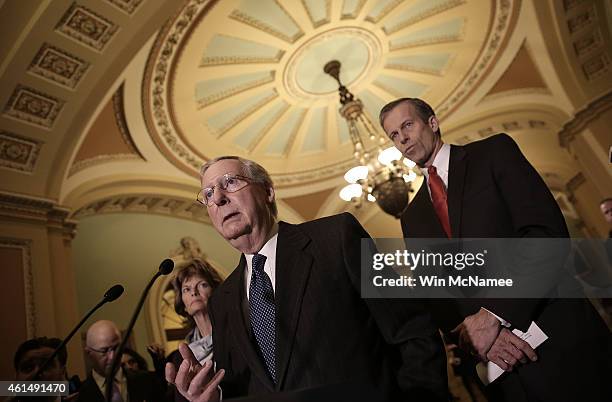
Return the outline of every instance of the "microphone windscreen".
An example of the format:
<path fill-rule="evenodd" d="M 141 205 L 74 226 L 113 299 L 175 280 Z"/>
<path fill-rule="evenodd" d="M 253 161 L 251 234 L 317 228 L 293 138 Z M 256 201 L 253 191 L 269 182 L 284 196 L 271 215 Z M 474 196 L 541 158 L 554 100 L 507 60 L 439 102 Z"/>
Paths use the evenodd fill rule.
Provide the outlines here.
<path fill-rule="evenodd" d="M 169 259 L 164 259 L 166 260 L 163 260 L 159 267 L 159 273 L 163 275 L 167 275 L 167 274 L 171 273 L 174 267 L 174 263 L 173 260 Z"/>
<path fill-rule="evenodd" d="M 107 291 L 104 295 L 104 299 L 108 302 L 110 302 L 115 300 L 121 296 L 124 291 L 124 287 L 118 284 L 113 286 L 109 289 Z"/>

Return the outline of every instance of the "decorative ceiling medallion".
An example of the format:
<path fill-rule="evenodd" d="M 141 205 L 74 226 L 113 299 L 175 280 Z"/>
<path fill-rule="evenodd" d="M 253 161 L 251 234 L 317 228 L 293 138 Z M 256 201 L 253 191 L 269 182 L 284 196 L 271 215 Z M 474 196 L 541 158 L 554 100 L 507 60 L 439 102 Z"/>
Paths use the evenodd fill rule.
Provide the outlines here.
<path fill-rule="evenodd" d="M 57 31 L 75 40 L 96 50 L 101 51 L 116 32 L 119 26 L 97 14 L 91 10 L 76 3 L 74 3 L 64 15 L 56 28 Z"/>
<path fill-rule="evenodd" d="M 50 80 L 56 83 L 74 89 L 89 67 L 89 63 L 84 61 L 77 57 L 46 43 L 45 43 L 38 52 L 28 69 L 29 72 L 40 77 Z"/>
<path fill-rule="evenodd" d="M 323 0 L 304 0 L 293 2 L 270 0 L 254 2 L 247 0 L 191 0 L 159 34 L 148 59 L 142 95 L 146 122 L 154 142 L 172 164 L 196 177 L 203 161 L 224 154 L 236 154 L 256 160 L 268 169 L 277 184 L 286 187 L 331 180 L 343 173 L 352 162 L 348 129 L 339 114 L 335 82 L 323 73 L 323 65 L 331 59 L 341 60 L 343 66 L 342 81 L 362 100 L 366 113 L 374 119 L 384 103 L 403 96 L 424 97 L 440 115 L 448 115 L 463 103 L 488 73 L 496 56 L 506 45 L 520 7 L 520 0 L 469 1 L 465 0 L 419 0 L 411 2 L 388 0 L 358 0 L 336 3 Z"/>
<path fill-rule="evenodd" d="M 290 95 L 308 101 L 316 101 L 321 99 L 322 95 L 328 95 L 337 101 L 337 84 L 325 74 L 321 66 L 323 60 L 339 60 L 343 67 L 343 80 L 346 86 L 351 87 L 357 85 L 367 74 L 372 72 L 375 65 L 381 61 L 382 45 L 377 37 L 371 32 L 365 29 L 357 27 L 342 27 L 325 31 L 310 38 L 289 56 L 286 62 L 282 63 L 283 75 L 283 82 Z"/>
<path fill-rule="evenodd" d="M 105 0 L 108 2 L 130 15 L 135 11 L 142 2 L 144 0 Z"/>
<path fill-rule="evenodd" d="M 34 169 L 42 144 L 42 142 L 29 139 L 15 134 L 0 130 L 0 167 L 18 171 L 31 173 Z"/>
<path fill-rule="evenodd" d="M 11 117 L 24 122 L 31 123 L 47 128 L 51 128 L 53 124 L 64 104 L 64 101 L 58 99 L 24 86 L 18 85 L 9 100 L 4 111 L 4 115 Z"/>

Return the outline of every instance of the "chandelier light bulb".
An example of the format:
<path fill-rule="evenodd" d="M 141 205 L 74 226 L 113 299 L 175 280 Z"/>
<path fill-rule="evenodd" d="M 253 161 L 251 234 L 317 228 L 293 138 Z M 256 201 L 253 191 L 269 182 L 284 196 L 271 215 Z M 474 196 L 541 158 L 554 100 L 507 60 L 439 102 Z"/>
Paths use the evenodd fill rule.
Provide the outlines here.
<path fill-rule="evenodd" d="M 416 178 L 416 172 L 415 174 L 412 170 L 409 174 L 404 174 L 403 177 L 404 181 L 407 182 L 414 181 Z"/>
<path fill-rule="evenodd" d="M 359 179 L 360 180 L 366 179 L 368 175 L 368 168 L 369 167 L 361 165 L 363 166 L 357 166 L 352 168 L 346 172 L 344 176 L 345 180 L 349 183 L 357 183 Z"/>
<path fill-rule="evenodd" d="M 396 161 L 401 159 L 402 158 L 402 154 L 401 153 L 398 149 L 393 146 L 391 146 L 381 151 L 378 156 L 378 161 L 383 165 L 387 165 L 385 166 L 391 165 L 393 161 Z"/>
<path fill-rule="evenodd" d="M 339 194 L 340 198 L 344 200 L 345 201 L 350 201 L 354 198 L 362 197 L 361 196 L 362 192 L 362 188 L 361 185 L 357 184 L 349 184 L 342 189 Z"/>
<path fill-rule="evenodd" d="M 405 165 L 410 168 L 412 169 L 413 168 L 416 166 L 416 163 L 406 158 L 403 159 Z"/>

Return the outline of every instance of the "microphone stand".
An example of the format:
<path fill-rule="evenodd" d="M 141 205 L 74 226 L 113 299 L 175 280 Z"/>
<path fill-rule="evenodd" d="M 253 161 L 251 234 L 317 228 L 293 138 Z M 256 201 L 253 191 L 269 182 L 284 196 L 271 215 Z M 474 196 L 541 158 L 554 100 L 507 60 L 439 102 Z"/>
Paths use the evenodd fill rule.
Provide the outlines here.
<path fill-rule="evenodd" d="M 105 401 L 110 402 L 112 395 L 112 386 L 115 374 L 118 369 L 122 354 L 128 339 L 133 329 L 136 320 L 140 312 L 146 298 L 152 286 L 159 276 L 170 274 L 169 273 L 173 271 L 174 263 L 171 259 L 165 259 L 160 265 L 158 271 L 151 279 L 143 291 L 139 301 L 129 323 L 122 340 L 115 352 L 110 371 L 107 373 L 105 383 Z"/>
<path fill-rule="evenodd" d="M 107 302 L 113 301 L 120 297 L 124 290 L 123 286 L 117 284 L 107 290 L 102 300 L 89 311 L 84 317 L 73 329 L 54 351 L 51 356 L 44 361 L 33 375 L 32 379 L 37 379 L 42 372 L 57 355 L 62 348 L 66 345 L 78 330 L 94 312 Z"/>

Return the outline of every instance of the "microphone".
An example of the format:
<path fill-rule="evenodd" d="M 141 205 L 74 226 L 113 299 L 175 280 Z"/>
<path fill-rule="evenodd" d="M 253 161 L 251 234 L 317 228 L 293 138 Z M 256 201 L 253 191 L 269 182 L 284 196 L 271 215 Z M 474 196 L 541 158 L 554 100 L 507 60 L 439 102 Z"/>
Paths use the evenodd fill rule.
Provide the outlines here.
<path fill-rule="evenodd" d="M 106 302 L 111 302 L 115 300 L 121 296 L 124 291 L 124 290 L 123 286 L 119 285 L 114 285 L 114 286 L 107 290 L 103 297 Z"/>
<path fill-rule="evenodd" d="M 94 312 L 107 302 L 112 302 L 121 296 L 124 291 L 123 285 L 117 284 L 107 290 L 104 295 L 102 300 L 89 311 L 84 317 L 73 329 L 54 351 L 50 357 L 46 359 L 42 365 L 40 365 L 32 378 L 37 379 L 42 372 L 52 360 L 56 357 L 59 352 L 70 340 L 78 330 Z"/>
<path fill-rule="evenodd" d="M 136 320 L 141 310 L 147 295 L 155 281 L 161 276 L 170 274 L 174 267 L 174 262 L 170 259 L 166 259 L 161 262 L 158 270 L 144 289 L 126 330 L 123 338 L 114 355 L 110 371 L 106 374 L 105 387 L 105 401 L 110 402 L 112 394 L 112 386 L 115 374 L 119 367 L 123 350 L 124 350 L 128 339 L 133 329 Z M 107 293 L 111 293 L 110 289 Z"/>

